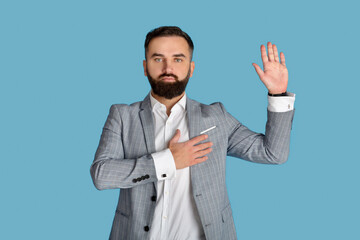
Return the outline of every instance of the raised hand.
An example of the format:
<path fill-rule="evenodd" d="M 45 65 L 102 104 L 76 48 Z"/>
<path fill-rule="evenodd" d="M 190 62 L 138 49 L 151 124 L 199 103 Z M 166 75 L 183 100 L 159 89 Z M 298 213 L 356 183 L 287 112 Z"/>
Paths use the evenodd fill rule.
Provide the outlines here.
<path fill-rule="evenodd" d="M 285 64 L 285 58 L 284 53 L 280 52 L 280 61 L 279 58 L 278 51 L 276 45 L 274 45 L 270 42 L 268 42 L 267 45 L 268 50 L 268 54 L 266 53 L 266 49 L 264 45 L 261 45 L 261 56 L 264 70 L 261 69 L 257 64 L 253 63 L 253 65 L 260 79 L 264 84 L 268 90 L 269 94 L 278 94 L 286 92 L 288 81 L 288 71 Z"/>
<path fill-rule="evenodd" d="M 180 169 L 184 168 L 206 161 L 208 157 L 204 156 L 212 151 L 212 143 L 210 142 L 199 144 L 198 143 L 207 139 L 207 135 L 201 135 L 193 138 L 185 142 L 178 143 L 180 136 L 180 130 L 177 129 L 175 134 L 173 138 L 169 142 L 168 146 L 172 154 L 175 161 L 176 169 Z"/>

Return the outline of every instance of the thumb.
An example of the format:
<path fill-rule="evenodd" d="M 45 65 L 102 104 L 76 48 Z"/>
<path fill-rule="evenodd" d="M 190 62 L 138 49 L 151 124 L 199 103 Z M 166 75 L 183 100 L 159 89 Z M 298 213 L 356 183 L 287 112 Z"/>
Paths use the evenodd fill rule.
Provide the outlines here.
<path fill-rule="evenodd" d="M 251 64 L 254 66 L 255 70 L 257 73 L 260 79 L 262 80 L 262 77 L 264 73 L 260 67 L 255 63 Z"/>
<path fill-rule="evenodd" d="M 180 138 L 180 131 L 181 130 L 177 129 L 174 136 L 173 137 L 169 142 L 169 145 L 173 144 L 178 142 Z"/>

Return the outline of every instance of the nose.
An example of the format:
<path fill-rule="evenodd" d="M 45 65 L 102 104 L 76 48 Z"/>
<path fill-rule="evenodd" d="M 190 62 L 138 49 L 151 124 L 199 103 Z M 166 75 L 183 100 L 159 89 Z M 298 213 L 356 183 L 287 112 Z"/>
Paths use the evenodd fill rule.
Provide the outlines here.
<path fill-rule="evenodd" d="M 173 66 L 171 62 L 172 61 L 166 60 L 164 60 L 163 63 L 164 63 L 163 66 L 163 73 L 172 73 L 173 71 Z"/>

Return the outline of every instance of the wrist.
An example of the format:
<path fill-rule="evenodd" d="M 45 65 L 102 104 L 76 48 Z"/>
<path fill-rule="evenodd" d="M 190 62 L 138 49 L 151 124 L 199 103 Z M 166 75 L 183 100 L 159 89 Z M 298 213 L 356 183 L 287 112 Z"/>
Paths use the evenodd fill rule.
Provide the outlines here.
<path fill-rule="evenodd" d="M 268 92 L 268 96 L 276 97 L 283 96 L 287 96 L 287 92 L 286 91 L 282 93 L 272 93 Z"/>

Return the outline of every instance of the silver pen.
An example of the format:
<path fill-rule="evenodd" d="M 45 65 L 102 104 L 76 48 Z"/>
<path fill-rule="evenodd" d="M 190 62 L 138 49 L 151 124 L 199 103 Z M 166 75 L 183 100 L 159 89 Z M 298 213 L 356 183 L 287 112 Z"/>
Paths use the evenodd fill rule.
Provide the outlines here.
<path fill-rule="evenodd" d="M 211 127 L 201 132 L 200 131 L 200 135 L 205 133 L 215 128 L 216 128 L 216 126 L 212 126 L 214 127 Z"/>

